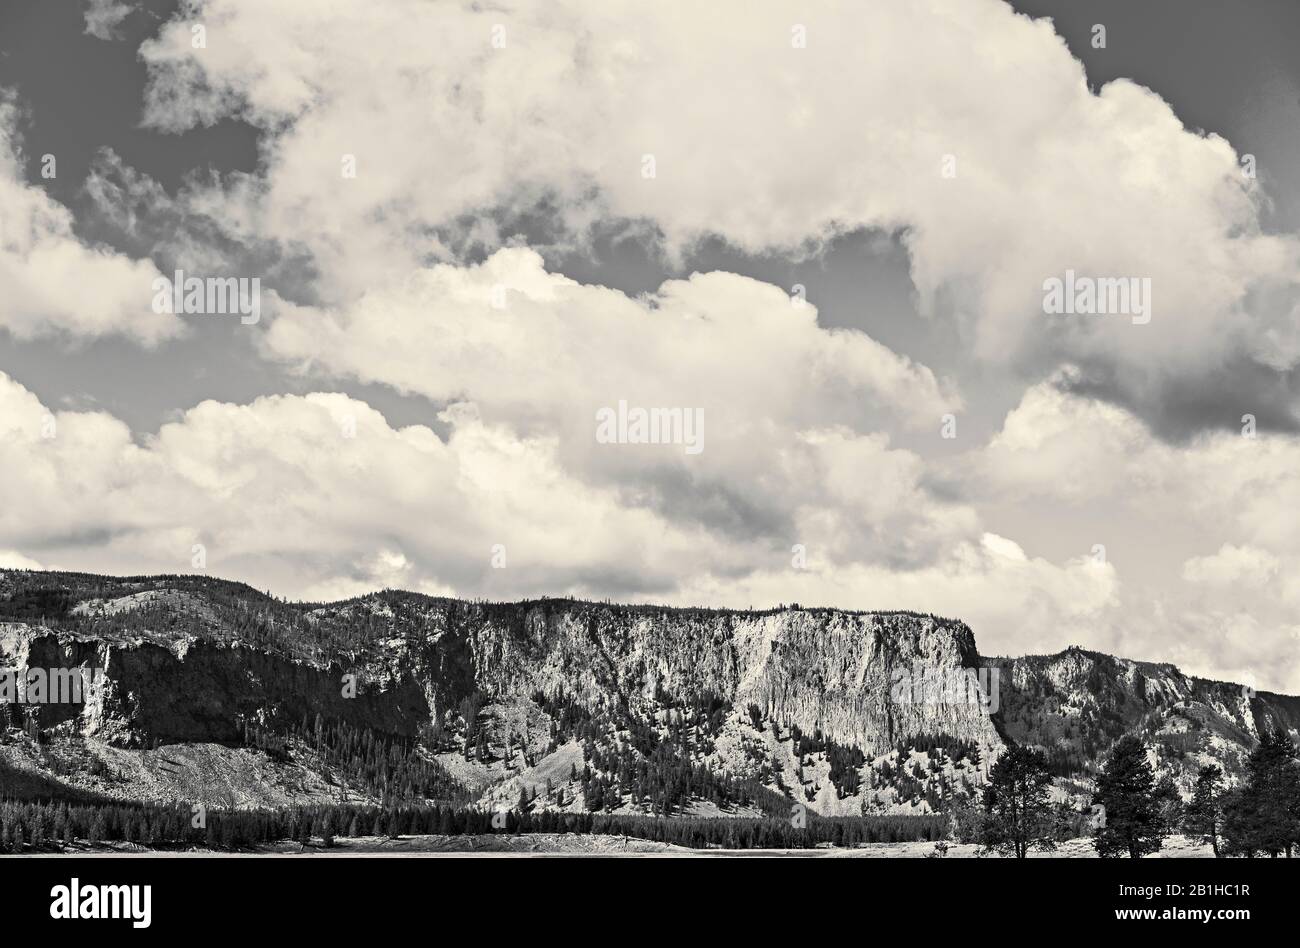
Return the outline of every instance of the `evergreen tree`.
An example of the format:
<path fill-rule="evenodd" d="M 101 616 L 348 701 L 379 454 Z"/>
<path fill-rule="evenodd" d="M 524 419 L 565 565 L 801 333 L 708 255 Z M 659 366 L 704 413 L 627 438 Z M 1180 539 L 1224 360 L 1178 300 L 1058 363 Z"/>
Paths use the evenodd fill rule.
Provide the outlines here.
<path fill-rule="evenodd" d="M 97 810 L 90 826 L 88 833 L 88 842 L 92 845 L 98 845 L 105 837 L 107 831 L 104 814 L 103 810 Z"/>
<path fill-rule="evenodd" d="M 1137 858 L 1160 850 L 1168 828 L 1161 817 L 1154 772 L 1147 760 L 1144 744 L 1139 738 L 1128 734 L 1117 742 L 1098 780 L 1098 789 L 1094 801 L 1104 808 L 1104 822 L 1094 833 L 1094 846 L 1101 857 L 1110 858 L 1126 855 Z"/>
<path fill-rule="evenodd" d="M 1217 858 L 1220 854 L 1219 838 L 1222 824 L 1222 802 L 1219 788 L 1222 781 L 1222 770 L 1214 764 L 1200 768 L 1192 800 L 1184 809 L 1183 826 L 1188 835 L 1209 844 Z"/>
<path fill-rule="evenodd" d="M 1300 839 L 1300 772 L 1297 768 L 1295 749 L 1288 737 L 1279 730 L 1270 729 L 1261 734 L 1259 745 L 1249 758 L 1246 785 L 1232 797 L 1225 809 L 1223 835 L 1232 854 L 1251 856 L 1262 852 L 1274 857 L 1283 852 L 1289 857 Z"/>
<path fill-rule="evenodd" d="M 1183 800 L 1171 776 L 1166 775 L 1157 782 L 1153 791 L 1158 815 L 1164 826 L 1171 829 L 1181 824 L 1185 807 Z"/>
<path fill-rule="evenodd" d="M 1050 851 L 1055 849 L 1053 812 L 1049 797 L 1051 778 L 1044 755 L 1040 751 L 1025 747 L 1011 747 L 993 765 L 984 795 L 985 814 L 979 828 L 980 841 L 987 850 L 1024 858 L 1031 847 Z"/>

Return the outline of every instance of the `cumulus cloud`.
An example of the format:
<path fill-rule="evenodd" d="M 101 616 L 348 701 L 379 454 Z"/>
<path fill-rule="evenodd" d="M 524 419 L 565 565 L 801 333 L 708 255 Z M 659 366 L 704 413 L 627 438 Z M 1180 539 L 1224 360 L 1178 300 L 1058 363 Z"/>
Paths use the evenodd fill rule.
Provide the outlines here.
<path fill-rule="evenodd" d="M 906 426 L 936 426 L 943 411 L 961 408 L 960 396 L 926 367 L 899 356 L 861 332 L 820 328 L 816 308 L 769 284 L 719 271 L 666 282 L 657 292 L 637 299 L 603 286 L 585 285 L 546 271 L 538 253 L 518 247 L 499 251 L 478 267 L 441 265 L 412 272 L 405 280 L 364 295 L 354 306 L 331 310 L 282 304 L 264 342 L 270 355 L 444 401 L 464 397 L 474 401 L 487 413 L 525 427 L 539 421 L 584 431 L 580 441 L 591 442 L 596 410 L 621 398 L 639 405 L 683 405 L 703 408 L 709 420 L 708 451 L 739 441 L 763 439 L 765 425 L 783 429 L 844 424 L 862 430 L 871 419 L 891 418 Z"/>
<path fill-rule="evenodd" d="M 1111 511 L 1136 510 L 1171 521 L 1190 515 L 1212 535 L 1280 553 L 1300 553 L 1300 538 L 1288 517 L 1278 517 L 1279 511 L 1294 510 L 1300 501 L 1300 437 L 1283 432 L 1243 428 L 1234 432 L 1205 432 L 1185 444 L 1169 445 L 1152 436 L 1150 429 L 1131 412 L 1089 399 L 1068 390 L 1069 370 L 1052 380 L 1030 387 L 989 442 L 962 459 L 979 474 L 977 479 L 994 494 L 1033 498 L 1040 503 L 1075 504 L 1101 500 Z"/>
<path fill-rule="evenodd" d="M 1056 520 L 1063 511 L 1100 512 L 1089 533 L 1123 559 L 1141 559 L 1149 580 L 1122 588 L 1112 610 L 1099 613 L 1086 641 L 1120 654 L 1179 662 L 1195 673 L 1242 680 L 1260 687 L 1300 689 L 1294 656 L 1300 644 L 1300 542 L 1292 513 L 1300 502 L 1300 438 L 1283 433 L 1209 432 L 1179 446 L 1162 442 L 1132 413 L 1069 392 L 1069 370 L 1028 390 L 993 439 L 953 462 L 973 474 L 965 483 L 968 500 L 980 510 L 1000 501 L 1026 505 L 1027 520 L 1040 511 Z"/>
<path fill-rule="evenodd" d="M 236 115 L 265 129 L 263 173 L 233 178 L 209 198 L 237 232 L 273 236 L 313 255 L 334 298 L 347 299 L 484 234 L 481 224 L 540 209 L 559 229 L 580 232 L 594 220 L 651 221 L 672 250 L 710 233 L 748 250 L 807 247 L 845 230 L 871 226 L 904 233 L 922 306 L 958 320 L 978 357 L 1035 371 L 1067 358 L 1096 392 L 1172 432 L 1205 425 L 1204 398 L 1252 403 L 1275 424 L 1296 428 L 1300 240 L 1260 231 L 1260 194 L 1226 140 L 1190 131 L 1157 95 L 1129 81 L 1114 81 L 1095 94 L 1049 22 L 1020 16 L 999 0 L 833 3 L 795 12 L 782 3 L 720 3 L 682 13 L 655 4 L 342 2 L 198 0 L 140 51 L 151 72 L 146 117 L 154 127 L 175 131 Z M 1150 279 L 1154 312 L 1146 326 L 1118 316 L 1044 316 L 1043 282 L 1071 270 L 1091 276 Z M 190 26 L 202 21 L 207 46 L 195 49 Z"/>
<path fill-rule="evenodd" d="M 708 524 L 743 539 L 758 533 L 792 532 L 804 509 L 831 509 L 856 515 L 835 528 L 841 540 L 912 563 L 927 557 L 962 513 L 919 494 L 920 458 L 891 448 L 883 424 L 938 430 L 943 413 L 960 409 L 961 397 L 927 368 L 899 356 L 861 332 L 820 328 L 815 307 L 768 284 L 720 271 L 670 281 L 641 299 L 548 273 L 535 251 L 507 247 L 473 268 L 442 265 L 420 270 L 337 311 L 281 303 L 264 340 L 268 354 L 315 370 L 382 383 L 441 402 L 470 401 L 485 420 L 521 433 L 553 434 L 564 468 L 590 483 L 636 495 L 669 519 Z M 617 411 L 621 403 L 636 409 L 673 409 L 698 415 L 703 428 L 697 453 L 683 445 L 626 445 L 614 449 L 598 441 L 598 414 Z M 893 522 L 909 524 L 900 541 L 889 536 Z M 875 490 L 862 491 L 864 477 L 873 479 Z"/>
<path fill-rule="evenodd" d="M 1260 588 L 1268 585 L 1277 574 L 1279 563 L 1278 558 L 1269 552 L 1248 547 L 1240 547 L 1225 543 L 1217 552 L 1211 555 L 1190 558 L 1185 562 L 1182 575 L 1188 582 L 1199 583 L 1218 588 L 1231 587 L 1239 584 L 1249 588 Z"/>
<path fill-rule="evenodd" d="M 152 283 L 160 274 L 150 261 L 132 259 L 105 248 L 87 245 L 74 234 L 72 214 L 40 188 L 25 183 L 14 130 L 15 108 L 0 96 L 0 287 L 0 325 L 20 341 L 49 335 L 78 338 L 120 334 L 150 347 L 182 333 L 183 325 L 175 316 L 158 314 L 152 311 Z"/>
<path fill-rule="evenodd" d="M 60 566 L 91 564 L 118 572 L 188 570 L 195 543 L 204 546 L 208 569 L 299 596 L 392 584 L 441 591 L 451 588 L 519 594 L 581 586 L 584 572 L 595 585 L 608 570 L 650 586 L 661 584 L 682 562 L 710 555 L 706 544 L 642 511 L 623 508 L 614 494 L 576 483 L 557 468 L 551 441 L 515 437 L 462 411 L 447 416 L 452 431 L 445 441 L 423 425 L 393 430 L 376 410 L 335 393 L 262 398 L 245 406 L 205 401 L 139 444 L 122 422 L 104 413 L 47 410 L 28 390 L 0 376 L 0 454 L 6 471 L 0 529 L 5 544 Z M 495 587 L 489 561 L 495 543 L 506 544 L 509 568 Z"/>
<path fill-rule="evenodd" d="M 1031 386 L 976 457 L 981 474 L 1001 491 L 1040 503 L 1057 502 L 1080 503 L 1102 498 L 1123 506 L 1135 496 L 1146 500 L 1159 475 L 1177 456 L 1176 450 L 1153 439 L 1151 431 L 1139 418 L 1119 407 L 1072 393 L 1069 389 L 1078 371 L 1066 368 L 1046 383 Z"/>

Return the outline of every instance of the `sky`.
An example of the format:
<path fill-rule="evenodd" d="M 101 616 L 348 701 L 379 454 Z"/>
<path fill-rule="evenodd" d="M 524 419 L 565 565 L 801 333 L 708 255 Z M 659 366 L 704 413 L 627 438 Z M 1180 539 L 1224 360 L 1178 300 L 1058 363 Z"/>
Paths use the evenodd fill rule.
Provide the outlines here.
<path fill-rule="evenodd" d="M 1300 8 L 1292 2 L 889 0 L 807 4 L 462 3 L 451 0 L 5 2 L 0 21 L 0 566 L 134 573 L 209 571 L 292 599 L 329 600 L 387 587 L 498 600 L 544 595 L 748 608 L 788 603 L 933 612 L 966 620 L 985 654 L 1049 653 L 1073 644 L 1269 689 L 1300 691 L 1300 61 Z M 158 312 L 156 280 L 186 276 L 258 280 L 258 314 Z M 701 419 L 698 451 L 671 435 L 658 444 L 602 435 L 598 418 L 622 405 Z M 1048 312 L 1048 286 L 1070 274 L 1148 289 L 1122 313 Z"/>

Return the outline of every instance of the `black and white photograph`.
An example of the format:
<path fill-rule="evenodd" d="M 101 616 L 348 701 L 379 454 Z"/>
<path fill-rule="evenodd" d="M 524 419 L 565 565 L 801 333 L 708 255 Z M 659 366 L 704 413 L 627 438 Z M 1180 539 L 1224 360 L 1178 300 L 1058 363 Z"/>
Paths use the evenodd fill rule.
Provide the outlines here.
<path fill-rule="evenodd" d="M 1300 1 L 1260 0 L 0 0 L 0 881 L 9 911 L 55 932 L 239 933 L 252 916 L 195 907 L 192 891 L 253 891 L 313 910 L 266 919 L 268 935 L 340 932 L 330 901 L 401 905 L 412 920 L 435 891 L 493 892 L 480 917 L 526 933 L 578 912 L 577 889 L 645 892 L 605 905 L 620 930 L 699 887 L 737 879 L 746 916 L 825 902 L 916 924 L 999 907 L 1068 926 L 1236 937 L 1287 917 L 1300 849 Z"/>

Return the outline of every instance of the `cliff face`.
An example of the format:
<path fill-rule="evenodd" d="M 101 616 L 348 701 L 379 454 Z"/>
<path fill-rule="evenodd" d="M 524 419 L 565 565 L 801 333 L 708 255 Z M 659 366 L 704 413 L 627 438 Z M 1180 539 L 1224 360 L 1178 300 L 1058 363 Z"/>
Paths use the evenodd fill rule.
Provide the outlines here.
<path fill-rule="evenodd" d="M 651 713 L 659 696 L 716 695 L 738 710 L 756 706 L 762 719 L 822 734 L 831 740 L 878 753 L 913 735 L 942 734 L 991 747 L 1001 743 L 986 708 L 977 701 L 961 703 L 915 700 L 918 690 L 899 687 L 919 670 L 946 680 L 966 681 L 965 671 L 980 663 L 971 632 L 964 624 L 925 616 L 796 609 L 767 614 L 630 610 L 573 603 L 531 605 L 517 623 L 504 622 L 487 612 L 469 635 L 478 685 L 496 697 L 539 691 L 551 695 L 563 692 L 593 707 L 620 704 L 635 712 Z"/>
<path fill-rule="evenodd" d="M 979 663 L 972 634 L 963 624 L 923 616 L 794 610 L 766 614 L 652 611 L 556 601 L 507 609 L 441 601 L 429 604 L 416 629 L 370 648 L 356 663 L 295 658 L 218 636 L 175 639 L 118 636 L 9 623 L 0 641 L 0 664 L 10 667 L 102 668 L 104 684 L 79 713 L 70 705 L 33 708 L 44 727 L 75 720 L 84 733 L 122 746 L 201 741 L 240 741 L 245 721 L 268 727 L 322 716 L 409 738 L 440 715 L 447 718 L 470 693 L 501 702 L 532 695 L 567 696 L 585 707 L 647 718 L 668 702 L 713 696 L 736 709 L 757 708 L 762 719 L 879 753 L 916 734 L 940 734 L 991 747 L 1000 743 L 987 709 L 976 701 L 956 704 L 919 700 L 899 685 L 919 670 L 957 678 Z M 355 698 L 342 695 L 349 673 L 359 678 Z"/>

